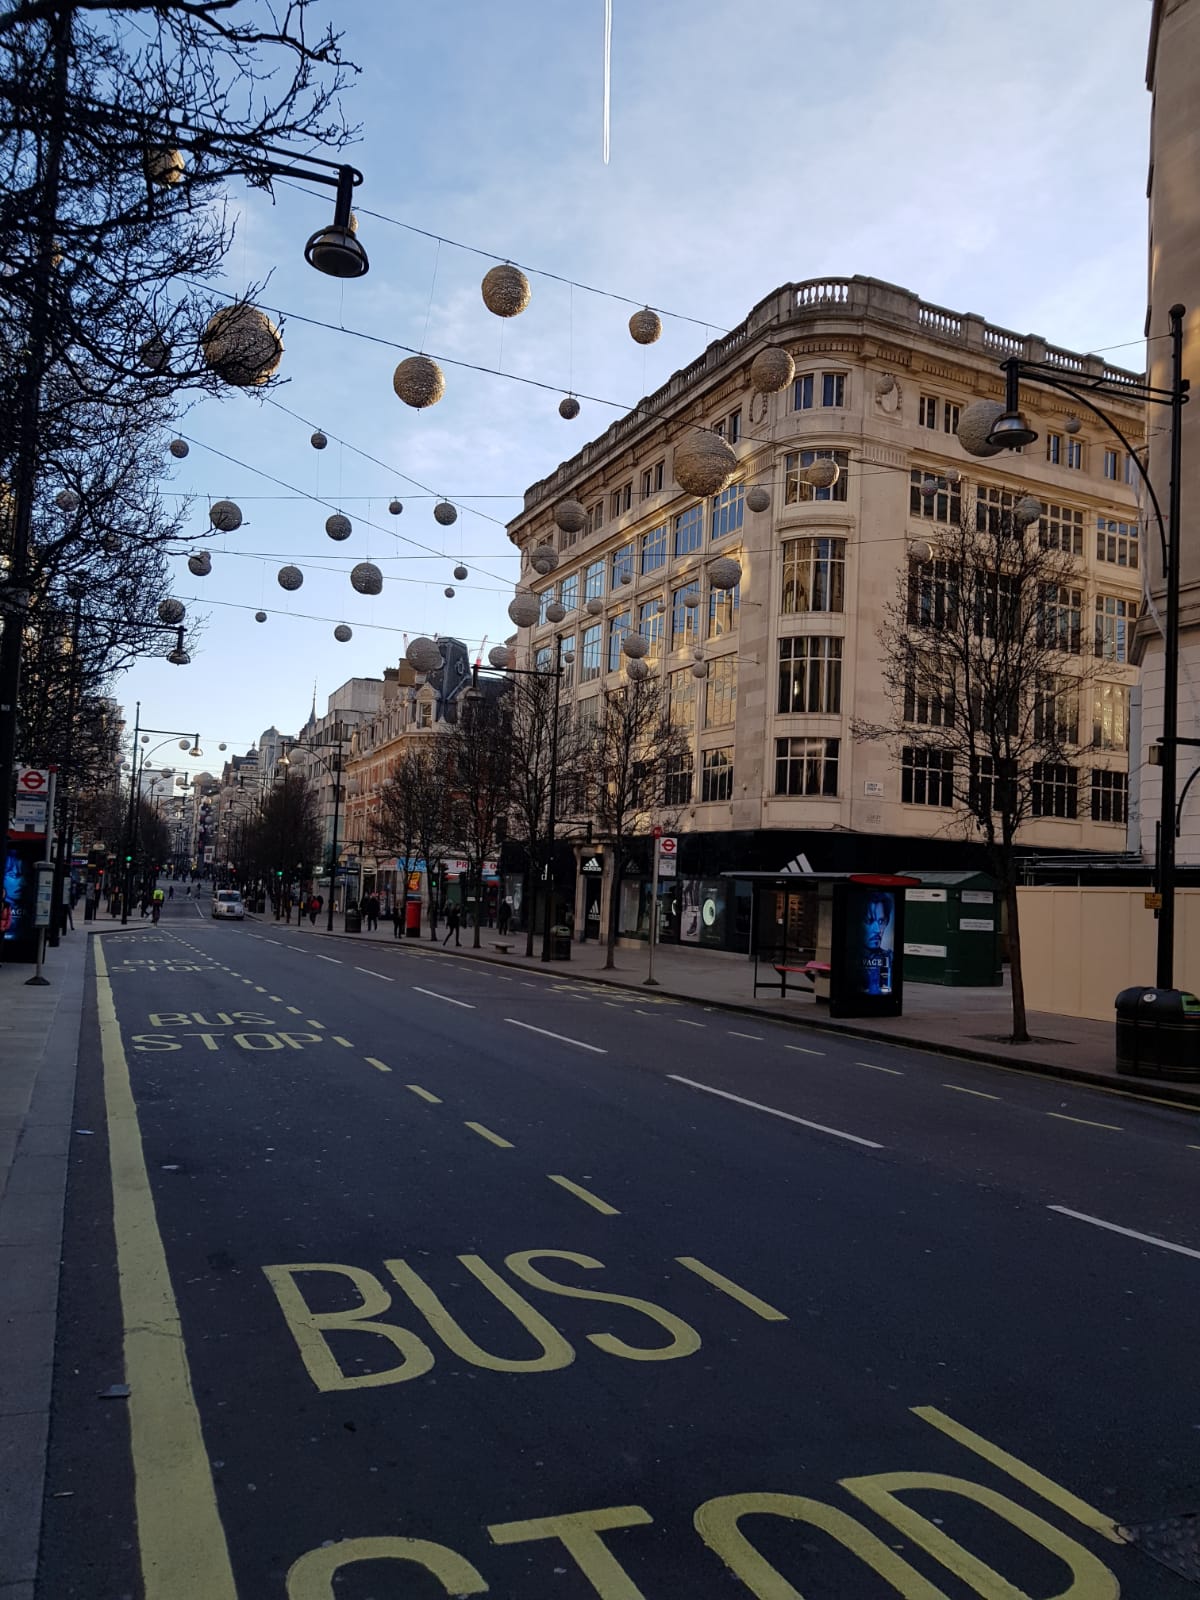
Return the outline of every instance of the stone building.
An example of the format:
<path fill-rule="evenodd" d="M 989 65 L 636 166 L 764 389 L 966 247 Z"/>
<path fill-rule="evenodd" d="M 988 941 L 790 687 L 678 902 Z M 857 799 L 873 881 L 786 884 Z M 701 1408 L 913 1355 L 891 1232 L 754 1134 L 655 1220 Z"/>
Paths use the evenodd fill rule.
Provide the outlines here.
<path fill-rule="evenodd" d="M 744 946 L 747 912 L 720 874 L 735 869 L 780 870 L 800 854 L 818 871 L 983 866 L 980 851 L 920 758 L 920 708 L 913 708 L 913 742 L 899 758 L 886 744 L 855 742 L 853 726 L 889 721 L 878 636 L 885 609 L 939 521 L 1005 506 L 1030 493 L 1043 503 L 1040 537 L 1077 557 L 1078 584 L 1060 597 L 1081 650 L 1095 640 L 1104 664 L 1094 703 L 1081 706 L 1077 760 L 1044 776 L 1039 817 L 1024 830 L 1023 843 L 1046 852 L 1125 850 L 1130 706 L 1137 675 L 1128 654 L 1141 591 L 1142 539 L 1125 460 L 1092 419 L 1074 419 L 1063 396 L 1027 394 L 1041 438 L 1029 451 L 979 460 L 966 454 L 955 436 L 960 410 L 976 398 L 1004 398 L 999 361 L 1013 352 L 1079 373 L 1114 371 L 1100 361 L 923 301 L 906 289 L 858 276 L 785 285 L 760 302 L 741 324 L 544 480 L 531 486 L 508 534 L 524 555 L 521 581 L 540 597 L 542 620 L 518 635 L 524 660 L 552 662 L 555 634 L 569 655 L 561 689 L 585 721 L 596 716 L 599 692 L 621 681 L 624 631 L 637 628 L 649 641 L 648 661 L 692 731 L 691 763 L 680 771 L 680 880 L 675 905 L 704 904 L 687 925 L 698 942 Z M 739 458 L 734 482 L 707 502 L 681 491 L 672 470 L 675 447 L 696 426 L 719 430 Z M 574 925 L 585 932 L 603 927 L 613 866 L 603 847 L 578 841 Z M 623 868 L 621 932 L 635 935 L 646 928 L 645 851 L 632 851 Z M 771 344 L 785 348 L 795 360 L 795 381 L 770 396 L 750 387 L 750 363 Z M 712 589 L 705 568 L 718 555 L 736 556 L 743 576 L 731 593 Z M 587 508 L 586 526 L 576 534 L 558 529 L 554 511 L 568 497 Z M 1114 402 L 1121 424 L 1135 445 L 1144 435 L 1140 407 Z M 552 542 L 560 562 L 549 578 L 531 569 L 530 551 Z M 805 472 L 825 458 L 840 468 L 832 487 L 812 487 Z M 699 646 L 709 667 L 702 681 L 689 671 Z M 767 510 L 749 509 L 750 489 L 767 490 Z M 552 624 L 545 609 L 557 599 L 567 618 Z"/>

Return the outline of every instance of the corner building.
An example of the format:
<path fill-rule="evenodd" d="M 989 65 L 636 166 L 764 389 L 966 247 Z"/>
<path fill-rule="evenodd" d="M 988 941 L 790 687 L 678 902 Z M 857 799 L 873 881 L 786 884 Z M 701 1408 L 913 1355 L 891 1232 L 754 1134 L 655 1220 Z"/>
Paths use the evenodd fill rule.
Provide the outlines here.
<path fill-rule="evenodd" d="M 736 869 L 779 871 L 802 852 L 815 870 L 986 869 L 982 849 L 920 757 L 922 705 L 912 706 L 912 743 L 855 742 L 854 725 L 890 723 L 878 633 L 901 580 L 943 523 L 1033 494 L 1044 505 L 1038 535 L 1077 557 L 1078 585 L 1062 595 L 1080 650 L 1102 654 L 1103 677 L 1081 706 L 1077 760 L 1047 776 L 1042 816 L 1027 824 L 1021 842 L 1037 852 L 1123 852 L 1129 818 L 1128 753 L 1137 677 L 1129 652 L 1141 591 L 1142 540 L 1129 466 L 1096 422 L 1073 418 L 1067 398 L 1045 391 L 1025 395 L 1042 437 L 1026 451 L 977 460 L 962 449 L 956 435 L 960 410 L 977 398 L 1003 399 L 1001 360 L 1013 353 L 1062 366 L 1065 373 L 1114 372 L 1100 361 L 920 300 L 907 289 L 856 276 L 784 285 L 756 306 L 744 322 L 544 480 L 531 486 L 508 534 L 523 553 L 521 582 L 540 595 L 542 621 L 517 635 L 525 659 L 551 663 L 556 633 L 575 660 L 564 669 L 563 694 L 584 721 L 596 717 L 598 693 L 622 680 L 621 638 L 632 627 L 651 642 L 646 659 L 670 692 L 674 716 L 692 730 L 691 760 L 677 774 L 680 887 L 671 928 L 683 939 L 744 949 L 749 911 L 719 874 Z M 719 430 L 739 457 L 735 479 L 706 502 L 680 491 L 673 474 L 673 445 L 695 426 Z M 576 928 L 599 931 L 613 873 L 602 847 L 577 843 Z M 623 935 L 645 933 L 648 846 L 626 860 L 620 924 Z M 771 396 L 750 387 L 752 359 L 773 344 L 791 353 L 795 382 Z M 705 568 L 717 555 L 737 558 L 743 576 L 731 593 L 711 589 Z M 570 497 L 588 508 L 587 527 L 576 535 L 557 528 L 554 508 Z M 1114 402 L 1114 413 L 1135 447 L 1145 434 L 1140 407 Z M 833 487 L 814 488 L 804 472 L 823 457 L 841 469 Z M 553 543 L 560 563 L 550 578 L 533 572 L 530 552 Z M 752 512 L 746 496 L 759 487 L 770 495 L 767 510 Z M 568 614 L 556 627 L 544 618 L 556 597 Z M 707 678 L 691 674 L 696 648 L 708 663 Z M 702 918 L 681 914 L 688 904 L 705 906 Z"/>

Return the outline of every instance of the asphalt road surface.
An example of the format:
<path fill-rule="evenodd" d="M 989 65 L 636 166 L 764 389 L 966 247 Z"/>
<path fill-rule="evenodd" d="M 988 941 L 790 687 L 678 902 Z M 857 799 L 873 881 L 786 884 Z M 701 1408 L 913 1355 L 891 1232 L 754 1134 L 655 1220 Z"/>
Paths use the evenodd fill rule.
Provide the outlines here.
<path fill-rule="evenodd" d="M 418 1600 L 452 1593 L 563 1600 L 746 1596 L 931 1600 L 1188 1600 L 1188 1543 L 1199 1504 L 1200 1119 L 1170 1107 L 572 980 L 566 965 L 540 977 L 407 945 L 361 946 L 268 923 L 213 924 L 200 902 L 93 940 L 94 1003 L 85 1023 L 73 1149 L 39 1597 L 43 1600 Z"/>

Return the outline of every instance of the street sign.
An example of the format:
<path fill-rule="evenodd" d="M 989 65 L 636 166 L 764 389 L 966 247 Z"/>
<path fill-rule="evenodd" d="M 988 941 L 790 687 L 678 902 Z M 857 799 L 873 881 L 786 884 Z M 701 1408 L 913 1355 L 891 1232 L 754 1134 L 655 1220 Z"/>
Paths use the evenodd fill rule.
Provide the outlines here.
<path fill-rule="evenodd" d="M 39 928 L 48 927 L 51 923 L 54 868 L 52 863 L 46 862 L 35 863 L 37 875 L 34 925 Z"/>
<path fill-rule="evenodd" d="M 18 796 L 44 796 L 48 793 L 50 773 L 48 769 L 23 768 L 18 769 L 16 788 Z"/>
<path fill-rule="evenodd" d="M 670 836 L 659 836 L 659 849 L 660 857 L 674 859 L 677 855 L 677 848 L 678 842 L 677 838 Z"/>
<path fill-rule="evenodd" d="M 662 826 L 654 825 L 651 830 L 653 838 L 658 839 L 662 838 L 663 832 Z"/>

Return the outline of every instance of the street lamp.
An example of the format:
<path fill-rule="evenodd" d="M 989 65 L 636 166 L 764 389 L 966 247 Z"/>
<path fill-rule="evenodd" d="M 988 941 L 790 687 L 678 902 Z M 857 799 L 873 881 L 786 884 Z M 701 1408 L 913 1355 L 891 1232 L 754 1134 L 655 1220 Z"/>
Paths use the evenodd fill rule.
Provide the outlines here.
<path fill-rule="evenodd" d="M 329 864 L 329 896 L 326 927 L 328 932 L 333 932 L 336 865 L 337 861 L 343 751 L 346 724 L 340 717 L 333 725 L 333 737 L 328 738 L 326 742 L 337 747 L 333 765 L 319 755 L 309 745 L 300 745 L 299 741 L 287 748 L 302 748 L 307 758 L 317 762 L 332 776 L 334 785 L 334 804 L 332 834 Z M 277 764 L 286 768 L 292 764 L 286 751 Z"/>
<path fill-rule="evenodd" d="M 1000 363 L 1006 375 L 1006 406 L 988 434 L 987 444 L 996 448 L 1022 448 L 1039 438 L 1020 407 L 1020 378 L 1069 394 L 1091 412 L 1120 440 L 1144 483 L 1158 526 L 1163 563 L 1166 610 L 1164 641 L 1163 732 L 1160 741 L 1161 799 L 1156 872 L 1161 903 L 1158 915 L 1156 986 L 1173 990 L 1176 911 L 1176 799 L 1178 746 L 1195 742 L 1178 736 L 1178 681 L 1179 673 L 1182 408 L 1189 398 L 1189 380 L 1182 375 L 1184 305 L 1174 304 L 1169 311 L 1172 364 L 1170 388 L 1160 388 L 1139 381 L 1075 374 L 1065 378 L 1060 368 L 1014 356 Z M 1145 466 L 1122 430 L 1090 397 L 1097 395 L 1119 397 L 1170 408 L 1170 476 L 1166 517 Z"/>
<path fill-rule="evenodd" d="M 136 703 L 127 834 L 128 841 L 124 889 L 122 897 L 122 925 L 127 924 L 137 847 L 141 777 L 145 769 L 147 759 L 171 739 L 180 737 L 181 730 L 142 729 L 140 723 L 140 700 Z M 192 735 L 192 743 L 189 749 L 186 737 L 180 740 L 179 748 L 193 757 L 200 757 L 203 753 L 199 746 L 199 737 L 197 733 Z M 165 737 L 151 750 L 139 750 L 139 745 L 148 745 L 151 734 L 161 734 Z"/>

